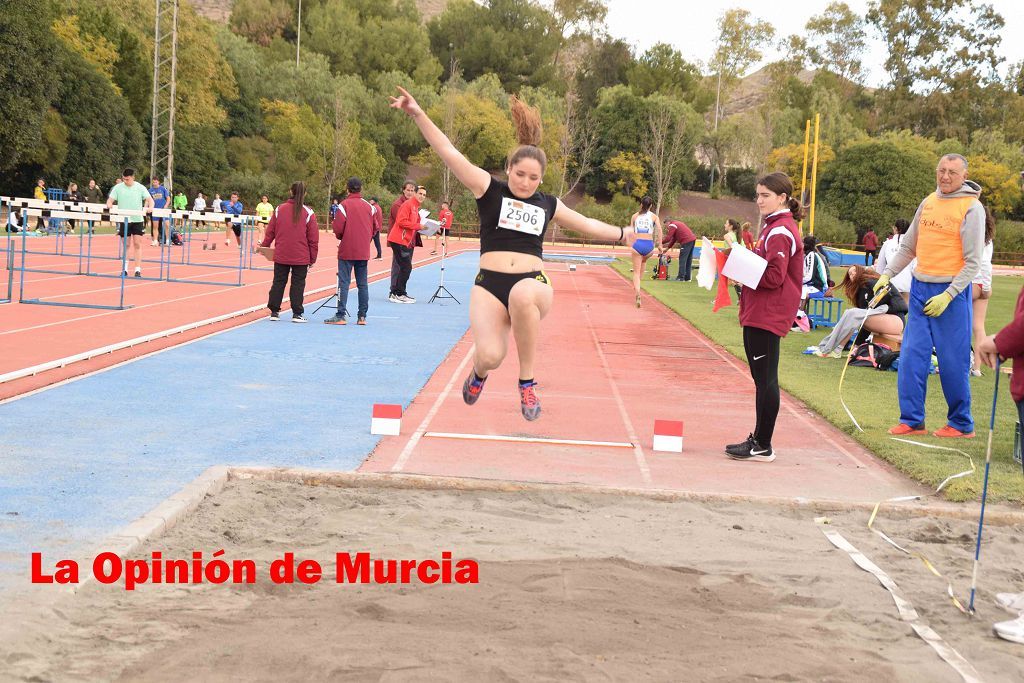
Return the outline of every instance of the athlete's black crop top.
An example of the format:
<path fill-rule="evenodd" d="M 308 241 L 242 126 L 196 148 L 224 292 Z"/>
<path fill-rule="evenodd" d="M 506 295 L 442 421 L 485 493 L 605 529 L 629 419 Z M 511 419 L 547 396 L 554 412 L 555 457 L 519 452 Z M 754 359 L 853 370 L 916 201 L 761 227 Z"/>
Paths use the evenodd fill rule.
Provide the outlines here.
<path fill-rule="evenodd" d="M 514 196 L 507 183 L 492 177 L 487 190 L 477 201 L 480 224 L 481 253 L 496 251 L 509 251 L 542 257 L 542 243 L 549 223 L 554 216 L 557 205 L 557 197 L 538 192 L 526 199 L 520 199 Z M 522 230 L 535 232 L 539 229 L 539 234 L 531 234 Z M 502 222 L 511 227 L 499 227 Z M 543 220 L 543 225 L 538 226 L 539 220 Z M 519 226 L 521 230 L 515 230 L 514 226 Z"/>

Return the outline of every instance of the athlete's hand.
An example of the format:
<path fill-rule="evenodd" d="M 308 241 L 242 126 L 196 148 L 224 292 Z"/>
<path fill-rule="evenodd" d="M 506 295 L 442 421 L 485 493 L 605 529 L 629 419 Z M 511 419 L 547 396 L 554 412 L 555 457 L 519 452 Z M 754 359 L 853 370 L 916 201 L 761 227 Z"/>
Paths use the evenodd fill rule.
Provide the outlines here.
<path fill-rule="evenodd" d="M 390 107 L 402 110 L 412 118 L 416 118 L 424 112 L 410 93 L 399 85 L 397 88 L 401 94 L 399 97 L 389 97 L 390 103 Z"/>
<path fill-rule="evenodd" d="M 873 288 L 873 292 L 877 293 L 889 284 L 891 279 L 890 276 L 883 274 L 879 278 Z"/>
<path fill-rule="evenodd" d="M 923 312 L 930 317 L 938 317 L 947 309 L 952 300 L 948 293 L 944 292 L 929 299 L 924 306 Z"/>

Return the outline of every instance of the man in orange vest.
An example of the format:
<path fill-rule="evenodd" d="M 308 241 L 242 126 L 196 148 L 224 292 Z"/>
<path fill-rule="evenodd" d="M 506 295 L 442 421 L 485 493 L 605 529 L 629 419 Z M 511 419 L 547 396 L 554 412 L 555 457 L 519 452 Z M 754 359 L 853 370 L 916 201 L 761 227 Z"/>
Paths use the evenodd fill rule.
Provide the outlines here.
<path fill-rule="evenodd" d="M 940 371 L 940 382 L 948 406 L 946 426 L 934 432 L 934 436 L 954 438 L 974 438 L 969 377 L 971 352 L 972 308 L 970 285 L 980 268 L 984 244 L 985 210 L 979 200 L 980 186 L 967 179 L 968 162 L 961 154 L 947 154 L 940 159 L 936 172 L 937 190 L 922 202 L 896 253 L 875 286 L 877 292 L 916 257 L 918 261 L 913 271 L 908 318 L 899 361 L 898 392 L 901 415 L 899 424 L 888 431 L 895 435 L 925 434 L 925 403 L 932 348 L 936 350 Z"/>

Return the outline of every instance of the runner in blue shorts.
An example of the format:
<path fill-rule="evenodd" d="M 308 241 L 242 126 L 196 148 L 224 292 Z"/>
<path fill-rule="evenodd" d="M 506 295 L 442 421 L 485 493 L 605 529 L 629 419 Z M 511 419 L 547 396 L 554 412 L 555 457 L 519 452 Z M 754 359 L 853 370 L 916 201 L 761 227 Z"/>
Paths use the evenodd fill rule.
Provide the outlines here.
<path fill-rule="evenodd" d="M 645 196 L 641 201 L 640 211 L 633 214 L 630 225 L 634 228 L 636 239 L 632 247 L 633 282 L 637 309 L 641 307 L 640 280 L 648 259 L 656 246 L 662 244 L 662 225 L 659 217 L 651 209 L 653 202 L 650 196 Z M 658 251 L 660 256 L 663 251 L 659 246 Z"/>

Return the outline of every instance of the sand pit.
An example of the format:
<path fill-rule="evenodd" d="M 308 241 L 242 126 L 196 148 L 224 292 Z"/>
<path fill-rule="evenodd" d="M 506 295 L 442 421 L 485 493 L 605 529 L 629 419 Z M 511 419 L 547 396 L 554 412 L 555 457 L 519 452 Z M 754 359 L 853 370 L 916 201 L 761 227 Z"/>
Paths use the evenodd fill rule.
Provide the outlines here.
<path fill-rule="evenodd" d="M 736 503 L 663 502 L 615 495 L 316 487 L 256 480 L 234 481 L 180 525 L 148 544 L 139 557 L 158 549 L 167 557 L 188 557 L 193 550 L 257 560 L 258 583 L 244 587 L 145 585 L 128 594 L 122 587 L 88 584 L 72 597 L 46 587 L 5 606 L 0 633 L 0 680 L 177 680 L 691 680 L 958 681 L 962 679 L 900 620 L 890 595 L 825 539 L 809 511 Z M 989 682 L 1024 678 L 1024 648 L 991 636 L 991 622 L 1009 617 L 992 605 L 992 592 L 1024 587 L 1024 527 L 987 528 L 978 618 L 963 617 L 944 597 L 944 583 L 864 529 L 864 512 L 831 514 L 834 527 L 891 575 L 926 621 Z M 480 562 L 479 585 L 340 585 L 334 582 L 334 553 L 367 551 L 380 558 L 439 559 L 443 550 Z M 928 518 L 881 521 L 887 531 L 925 553 L 952 576 L 961 592 L 968 589 L 975 531 L 970 521 Z M 315 586 L 275 586 L 267 579 L 268 562 L 287 551 L 325 563 L 325 581 Z"/>

